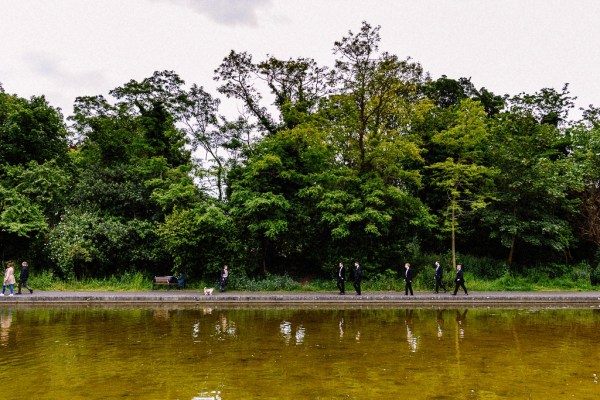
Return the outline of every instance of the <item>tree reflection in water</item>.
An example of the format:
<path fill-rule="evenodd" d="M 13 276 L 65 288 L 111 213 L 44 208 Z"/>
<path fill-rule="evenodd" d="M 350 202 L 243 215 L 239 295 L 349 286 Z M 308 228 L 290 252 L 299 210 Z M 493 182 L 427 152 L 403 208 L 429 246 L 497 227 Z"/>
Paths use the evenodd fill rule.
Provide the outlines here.
<path fill-rule="evenodd" d="M 448 398 L 600 398 L 600 349 L 597 345 L 600 331 L 600 311 L 595 309 L 489 309 L 441 307 L 405 308 L 379 306 L 279 307 L 170 306 L 92 307 L 3 307 L 0 303 L 0 379 L 16 387 L 27 387 L 31 398 L 57 399 L 68 398 L 190 399 L 206 397 L 216 399 L 270 398 L 287 399 L 344 398 L 404 398 L 408 392 L 415 399 Z M 26 369 L 26 374 L 9 372 Z M 432 380 L 433 376 L 452 377 Z M 53 379 L 36 379 L 48 375 Z"/>

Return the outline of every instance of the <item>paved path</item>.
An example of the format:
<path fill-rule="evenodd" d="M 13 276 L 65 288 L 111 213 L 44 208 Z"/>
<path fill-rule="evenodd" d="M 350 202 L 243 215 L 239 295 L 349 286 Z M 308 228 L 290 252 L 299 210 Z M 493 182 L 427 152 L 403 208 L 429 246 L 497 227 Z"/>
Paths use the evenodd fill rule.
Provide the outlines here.
<path fill-rule="evenodd" d="M 455 296 L 450 293 L 442 294 L 435 294 L 428 292 L 416 292 L 414 296 L 406 296 L 401 292 L 366 292 L 359 296 L 349 292 L 345 295 L 329 292 L 216 292 L 211 296 L 206 296 L 201 292 L 193 290 L 160 290 L 137 292 L 92 292 L 36 291 L 32 294 L 26 294 L 0 297 L 0 304 L 85 303 L 157 303 L 180 304 L 344 304 L 395 304 L 418 305 L 452 304 L 463 305 L 502 305 L 537 304 L 546 305 L 577 304 L 600 308 L 600 292 L 472 292 L 467 296 L 461 293 Z"/>

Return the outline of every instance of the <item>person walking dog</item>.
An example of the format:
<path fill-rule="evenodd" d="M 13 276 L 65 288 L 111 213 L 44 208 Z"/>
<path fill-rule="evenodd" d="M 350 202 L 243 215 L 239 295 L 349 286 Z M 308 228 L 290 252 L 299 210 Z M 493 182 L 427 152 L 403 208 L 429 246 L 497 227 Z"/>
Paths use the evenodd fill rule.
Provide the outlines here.
<path fill-rule="evenodd" d="M 220 273 L 219 280 L 219 292 L 224 292 L 228 282 L 229 273 L 227 265 L 224 265 Z"/>

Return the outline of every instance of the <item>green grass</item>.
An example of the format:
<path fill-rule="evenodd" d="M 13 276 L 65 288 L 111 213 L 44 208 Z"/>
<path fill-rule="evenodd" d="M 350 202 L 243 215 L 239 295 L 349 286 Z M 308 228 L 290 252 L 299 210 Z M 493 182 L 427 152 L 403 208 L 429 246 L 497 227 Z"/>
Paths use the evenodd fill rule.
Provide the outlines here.
<path fill-rule="evenodd" d="M 506 273 L 498 279 L 484 279 L 476 277 L 469 273 L 465 273 L 466 286 L 469 291 L 588 291 L 597 290 L 598 286 L 592 286 L 589 276 L 575 268 L 566 275 L 552 278 L 538 273 L 532 273 L 522 276 Z M 32 274 L 29 284 L 34 290 L 63 291 L 144 291 L 152 289 L 152 281 L 140 272 L 126 273 L 121 276 L 113 276 L 101 279 L 65 280 L 60 279 L 48 270 L 37 274 Z M 265 291 L 312 292 L 337 292 L 335 279 L 314 279 L 310 281 L 301 283 L 286 275 L 268 275 L 263 278 L 250 278 L 243 274 L 230 276 L 228 290 L 260 292 Z M 385 291 L 404 291 L 404 282 L 394 271 L 388 270 L 383 273 L 372 276 L 362 282 L 362 290 L 366 292 Z M 421 274 L 413 281 L 413 289 L 418 292 L 433 291 L 434 283 L 431 277 Z M 214 282 L 195 281 L 185 283 L 188 290 L 200 290 L 205 287 L 216 287 Z M 453 276 L 445 276 L 445 285 L 450 290 L 454 289 Z M 348 280 L 345 287 L 349 291 L 353 290 L 352 281 Z"/>

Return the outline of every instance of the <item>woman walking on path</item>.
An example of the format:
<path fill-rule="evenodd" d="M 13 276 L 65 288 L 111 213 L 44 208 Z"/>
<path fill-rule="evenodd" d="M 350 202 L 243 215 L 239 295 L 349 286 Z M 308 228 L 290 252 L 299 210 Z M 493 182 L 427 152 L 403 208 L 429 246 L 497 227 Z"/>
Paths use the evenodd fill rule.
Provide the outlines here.
<path fill-rule="evenodd" d="M 456 295 L 459 288 L 461 286 L 464 291 L 465 295 L 468 295 L 468 293 L 464 283 L 464 280 L 462 268 L 460 264 L 458 264 L 457 267 L 457 273 L 455 283 L 456 281 L 455 288 L 453 294 L 454 295 Z"/>
<path fill-rule="evenodd" d="M 9 296 L 13 296 L 14 294 L 14 286 L 15 282 L 13 262 L 8 262 L 4 277 L 4 281 L 3 285 L 2 292 L 0 296 L 4 296 L 5 291 L 6 289 L 7 284 L 10 288 L 10 292 Z"/>

